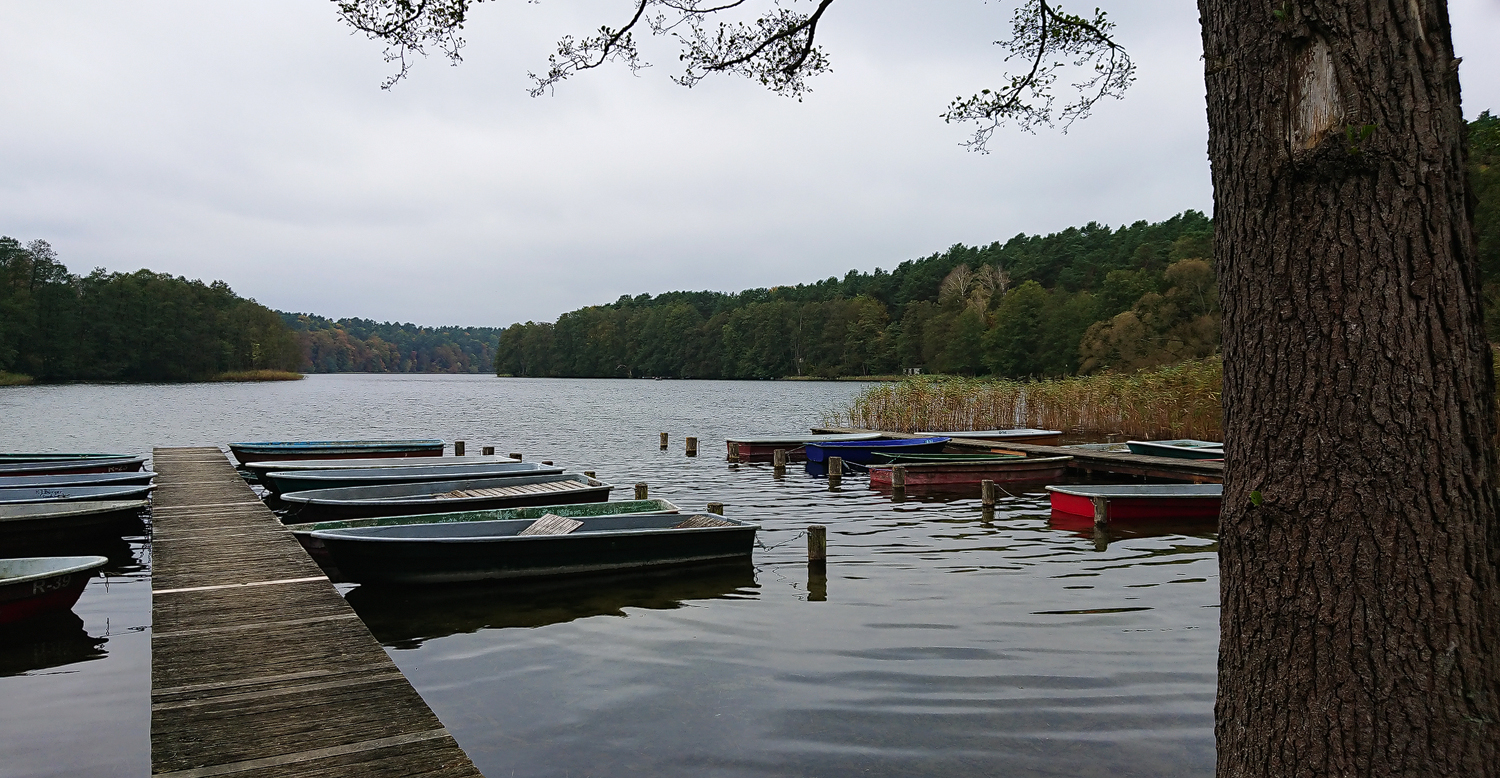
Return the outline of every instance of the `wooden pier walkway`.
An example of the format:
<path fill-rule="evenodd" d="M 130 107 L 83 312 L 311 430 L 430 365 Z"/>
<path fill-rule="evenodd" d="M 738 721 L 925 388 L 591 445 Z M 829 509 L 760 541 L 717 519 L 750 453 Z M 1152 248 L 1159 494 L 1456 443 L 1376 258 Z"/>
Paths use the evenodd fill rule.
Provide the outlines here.
<path fill-rule="evenodd" d="M 475 767 L 360 620 L 292 536 L 252 492 L 218 448 L 159 448 L 153 453 L 158 486 L 153 505 L 152 774 L 174 778 L 304 776 L 481 776 Z"/>
<path fill-rule="evenodd" d="M 1197 460 L 1147 456 L 1124 452 L 1108 452 L 1074 448 L 955 438 L 948 443 L 949 448 L 986 452 L 996 449 L 1012 450 L 1036 456 L 1073 456 L 1070 468 L 1092 474 L 1102 473 L 1202 483 L 1221 483 L 1223 475 L 1223 463 L 1219 461 Z M 811 429 L 816 434 L 860 433 L 875 432 L 890 438 L 915 438 L 927 436 L 885 431 L 830 427 Z"/>

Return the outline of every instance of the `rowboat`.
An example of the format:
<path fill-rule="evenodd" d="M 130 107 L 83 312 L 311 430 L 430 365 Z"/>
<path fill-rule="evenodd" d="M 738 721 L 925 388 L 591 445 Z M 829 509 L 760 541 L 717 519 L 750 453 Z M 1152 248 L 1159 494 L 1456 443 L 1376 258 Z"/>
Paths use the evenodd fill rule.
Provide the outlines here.
<path fill-rule="evenodd" d="M 72 609 L 95 570 L 108 563 L 108 558 L 100 556 L 81 556 L 77 557 L 31 557 L 0 559 L 0 624 L 8 624 L 50 612 Z"/>
<path fill-rule="evenodd" d="M 873 465 L 946 462 L 954 463 L 973 462 L 989 462 L 997 460 L 1008 460 L 1024 458 L 1028 455 L 1019 452 L 962 454 L 928 453 L 895 453 L 878 451 L 873 453 Z"/>
<path fill-rule="evenodd" d="M 277 471 L 333 470 L 346 469 L 420 467 L 429 467 L 438 465 L 489 464 L 507 463 L 519 461 L 508 457 L 494 456 L 466 456 L 462 457 L 444 457 L 436 460 L 426 457 L 278 460 L 267 460 L 242 464 L 242 468 L 262 480 L 267 472 Z"/>
<path fill-rule="evenodd" d="M 1216 518 L 1219 513 L 1223 484 L 1160 484 L 1156 485 L 1081 485 L 1047 486 L 1053 511 L 1080 516 L 1094 516 L 1094 499 L 1103 498 L 1106 503 L 1106 519 L 1131 519 Z"/>
<path fill-rule="evenodd" d="M 788 461 L 801 461 L 806 459 L 804 448 L 807 444 L 876 440 L 882 437 L 879 433 L 848 433 L 846 434 L 797 434 L 780 437 L 761 437 L 730 439 L 726 441 L 728 452 L 728 459 L 743 461 L 771 461 L 775 450 L 781 449 L 788 451 Z"/>
<path fill-rule="evenodd" d="M 806 446 L 806 455 L 809 462 L 824 463 L 829 456 L 839 456 L 847 462 L 866 464 L 872 463 L 876 452 L 893 453 L 940 453 L 949 441 L 948 437 L 920 438 L 892 440 L 875 440 L 810 444 Z"/>
<path fill-rule="evenodd" d="M 1055 446 L 1061 442 L 1062 431 L 1026 428 L 1013 428 L 970 431 L 941 431 L 919 432 L 918 435 L 940 435 L 962 440 L 976 440 L 1010 442 Z"/>
<path fill-rule="evenodd" d="M 20 476 L 0 476 L 0 489 L 33 487 L 82 486 L 137 485 L 150 483 L 156 474 L 150 471 L 132 472 L 30 475 Z"/>
<path fill-rule="evenodd" d="M 128 458 L 132 455 L 105 453 L 0 453 L 0 464 L 50 462 L 68 462 L 84 460 L 113 459 Z"/>
<path fill-rule="evenodd" d="M 145 500 L 100 500 L 0 505 L 0 549 L 40 542 L 69 541 L 97 536 L 123 526 L 125 522 L 136 518 L 149 503 Z"/>
<path fill-rule="evenodd" d="M 494 464 L 447 464 L 422 467 L 372 468 L 321 470 L 267 471 L 259 480 L 274 495 L 290 492 L 323 489 L 483 478 L 501 478 L 528 475 L 562 474 L 564 468 L 544 466 L 538 463 L 508 461 Z"/>
<path fill-rule="evenodd" d="M 1010 457 L 985 460 L 918 462 L 900 464 L 905 474 L 906 487 L 939 486 L 976 486 L 985 480 L 1003 483 L 1056 481 L 1064 475 L 1072 457 L 1068 456 L 1017 458 Z M 869 466 L 870 484 L 872 488 L 891 488 L 895 464 Z"/>
<path fill-rule="evenodd" d="M 668 501 L 657 499 L 614 502 L 599 502 L 424 514 L 367 518 L 291 524 L 287 526 L 311 557 L 332 574 L 334 570 L 321 542 L 311 536 L 314 531 L 335 530 L 368 527 L 506 520 L 535 520 L 549 514 L 572 518 L 645 513 L 678 513 L 680 508 Z"/>
<path fill-rule="evenodd" d="M 121 472 L 130 472 L 139 471 L 147 460 L 146 456 L 120 456 L 108 457 L 49 460 L 25 462 L 0 463 L 0 476 Z"/>
<path fill-rule="evenodd" d="M 279 459 L 297 460 L 314 459 L 387 458 L 442 456 L 444 444 L 442 440 L 423 440 L 354 440 L 332 441 L 275 441 L 230 443 L 229 447 L 235 458 L 242 465 L 252 462 Z"/>
<path fill-rule="evenodd" d="M 15 488 L 0 489 L 0 505 L 11 505 L 27 503 L 47 503 L 77 501 L 122 500 L 131 500 L 144 498 L 154 489 L 155 485 L 80 486 Z"/>
<path fill-rule="evenodd" d="M 409 484 L 326 489 L 283 493 L 279 499 L 288 504 L 287 519 L 301 522 L 428 513 L 443 513 L 476 509 L 521 507 L 564 502 L 604 502 L 613 486 L 580 474 L 561 474 L 505 478 L 471 479 Z"/>
<path fill-rule="evenodd" d="M 1131 454 L 1188 459 L 1223 459 L 1223 443 L 1191 439 L 1175 439 L 1158 441 L 1126 441 Z"/>
<path fill-rule="evenodd" d="M 315 531 L 312 536 L 322 542 L 344 578 L 360 583 L 427 584 L 594 573 L 696 563 L 750 556 L 758 525 L 712 514 L 635 514 L 575 519 L 551 516 L 536 519 L 430 524 Z"/>

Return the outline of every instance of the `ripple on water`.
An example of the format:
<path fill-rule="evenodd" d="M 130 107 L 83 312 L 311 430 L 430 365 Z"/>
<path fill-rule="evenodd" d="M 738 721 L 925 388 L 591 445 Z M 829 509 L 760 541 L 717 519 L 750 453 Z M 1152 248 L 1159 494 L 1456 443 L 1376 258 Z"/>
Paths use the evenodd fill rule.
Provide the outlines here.
<path fill-rule="evenodd" d="M 22 387 L 0 389 L 0 412 L 29 422 L 3 432 L 3 447 L 145 450 L 154 445 L 222 444 L 232 440 L 361 437 L 442 437 L 597 471 L 623 498 L 636 480 L 687 509 L 720 500 L 732 516 L 762 523 L 753 561 L 692 572 L 538 585 L 480 586 L 398 591 L 345 586 L 348 599 L 482 770 L 492 776 L 714 776 L 861 775 L 1208 776 L 1213 770 L 1212 712 L 1217 631 L 1217 566 L 1214 536 L 1202 527 L 1121 528 L 1105 538 L 1049 516 L 1044 492 L 1013 490 L 988 522 L 976 497 L 891 499 L 851 475 L 837 492 L 793 467 L 779 480 L 766 465 L 724 463 L 719 447 L 726 436 L 801 430 L 859 387 L 845 383 L 508 380 L 477 376 L 335 376 L 264 385 Z M 128 765 L 146 765 L 149 593 L 142 579 L 126 577 L 99 599 L 92 585 L 80 610 L 87 641 L 109 632 L 104 657 L 64 665 L 115 691 L 83 699 L 101 711 L 89 734 Z M 59 724 L 79 706 L 65 677 L 32 673 L 0 680 L 8 741 L 20 709 L 41 706 L 43 723 Z M 6 755 L 0 774 L 45 774 L 43 756 L 62 766 L 80 749 L 54 738 Z M 814 522 L 828 527 L 830 560 L 822 572 L 806 565 L 803 530 Z M 682 456 L 684 435 L 699 436 L 701 456 Z M 667 452 L 655 445 L 663 429 L 672 435 Z"/>

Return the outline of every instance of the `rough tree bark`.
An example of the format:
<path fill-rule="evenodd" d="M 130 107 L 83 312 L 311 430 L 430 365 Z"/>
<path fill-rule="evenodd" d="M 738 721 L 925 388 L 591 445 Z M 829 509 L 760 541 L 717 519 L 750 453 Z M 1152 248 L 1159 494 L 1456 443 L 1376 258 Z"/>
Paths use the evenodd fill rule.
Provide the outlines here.
<path fill-rule="evenodd" d="M 1445 3 L 1434 0 L 1299 0 L 1249 3 L 1201 0 L 1223 330 L 1226 473 L 1221 532 L 1222 632 L 1216 724 L 1219 776 L 1500 776 L 1500 603 L 1493 377 L 1481 320 L 1480 287 L 1467 184 L 1458 78 Z"/>

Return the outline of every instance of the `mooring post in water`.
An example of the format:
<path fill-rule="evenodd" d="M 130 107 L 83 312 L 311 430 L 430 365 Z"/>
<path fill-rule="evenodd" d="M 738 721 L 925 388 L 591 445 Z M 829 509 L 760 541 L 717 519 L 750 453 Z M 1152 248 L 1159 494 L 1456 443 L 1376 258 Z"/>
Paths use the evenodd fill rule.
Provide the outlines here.
<path fill-rule="evenodd" d="M 660 445 L 660 449 L 664 450 L 668 448 L 668 441 L 669 437 L 667 432 L 659 432 Z"/>
<path fill-rule="evenodd" d="M 1106 526 L 1096 524 L 1093 535 L 1095 548 L 1096 552 L 1102 552 L 1107 551 L 1109 543 L 1109 538 Z"/>
<path fill-rule="evenodd" d="M 717 514 L 715 515 L 724 516 L 724 504 L 721 502 L 708 502 L 706 508 L 708 513 Z"/>
<path fill-rule="evenodd" d="M 814 564 L 820 564 L 826 562 L 827 550 L 826 527 L 822 525 L 809 525 L 807 532 L 808 544 L 808 562 Z"/>
<path fill-rule="evenodd" d="M 904 465 L 894 465 L 892 468 L 892 486 L 894 490 L 904 491 L 906 487 L 906 469 Z"/>
<path fill-rule="evenodd" d="M 773 466 L 774 474 L 779 477 L 785 475 L 786 465 L 788 457 L 786 449 L 775 449 L 773 452 Z"/>
<path fill-rule="evenodd" d="M 827 458 L 828 479 L 830 488 L 835 488 L 840 486 L 843 467 L 843 461 L 841 457 L 835 456 L 831 456 Z"/>
<path fill-rule="evenodd" d="M 583 474 L 587 477 L 591 479 L 596 479 L 596 472 L 591 470 L 588 471 L 583 471 Z"/>
<path fill-rule="evenodd" d="M 986 479 L 981 481 L 981 496 L 982 506 L 987 509 L 993 510 L 998 501 L 997 488 L 994 481 Z"/>
<path fill-rule="evenodd" d="M 522 461 L 523 457 L 521 453 L 513 453 L 508 453 L 508 457 L 517 461 Z"/>
<path fill-rule="evenodd" d="M 648 499 L 648 486 L 646 482 L 639 482 L 635 484 L 635 500 L 644 500 Z"/>
<path fill-rule="evenodd" d="M 484 446 L 481 450 L 483 456 L 494 456 L 495 452 L 495 446 Z"/>
<path fill-rule="evenodd" d="M 1094 523 L 1096 528 L 1108 527 L 1108 501 L 1107 497 L 1101 496 L 1096 496 L 1092 498 L 1094 517 Z"/>
<path fill-rule="evenodd" d="M 454 446 L 454 456 L 461 457 L 465 455 L 465 441 L 455 441 Z"/>
<path fill-rule="evenodd" d="M 685 438 L 686 452 L 686 456 L 695 457 L 697 454 L 697 437 L 690 436 Z"/>
<path fill-rule="evenodd" d="M 553 461 L 549 460 L 543 460 L 539 463 L 546 466 L 551 466 L 553 465 Z"/>
<path fill-rule="evenodd" d="M 727 445 L 727 459 L 731 462 L 739 462 L 740 460 L 739 447 L 737 443 L 729 442 Z"/>

